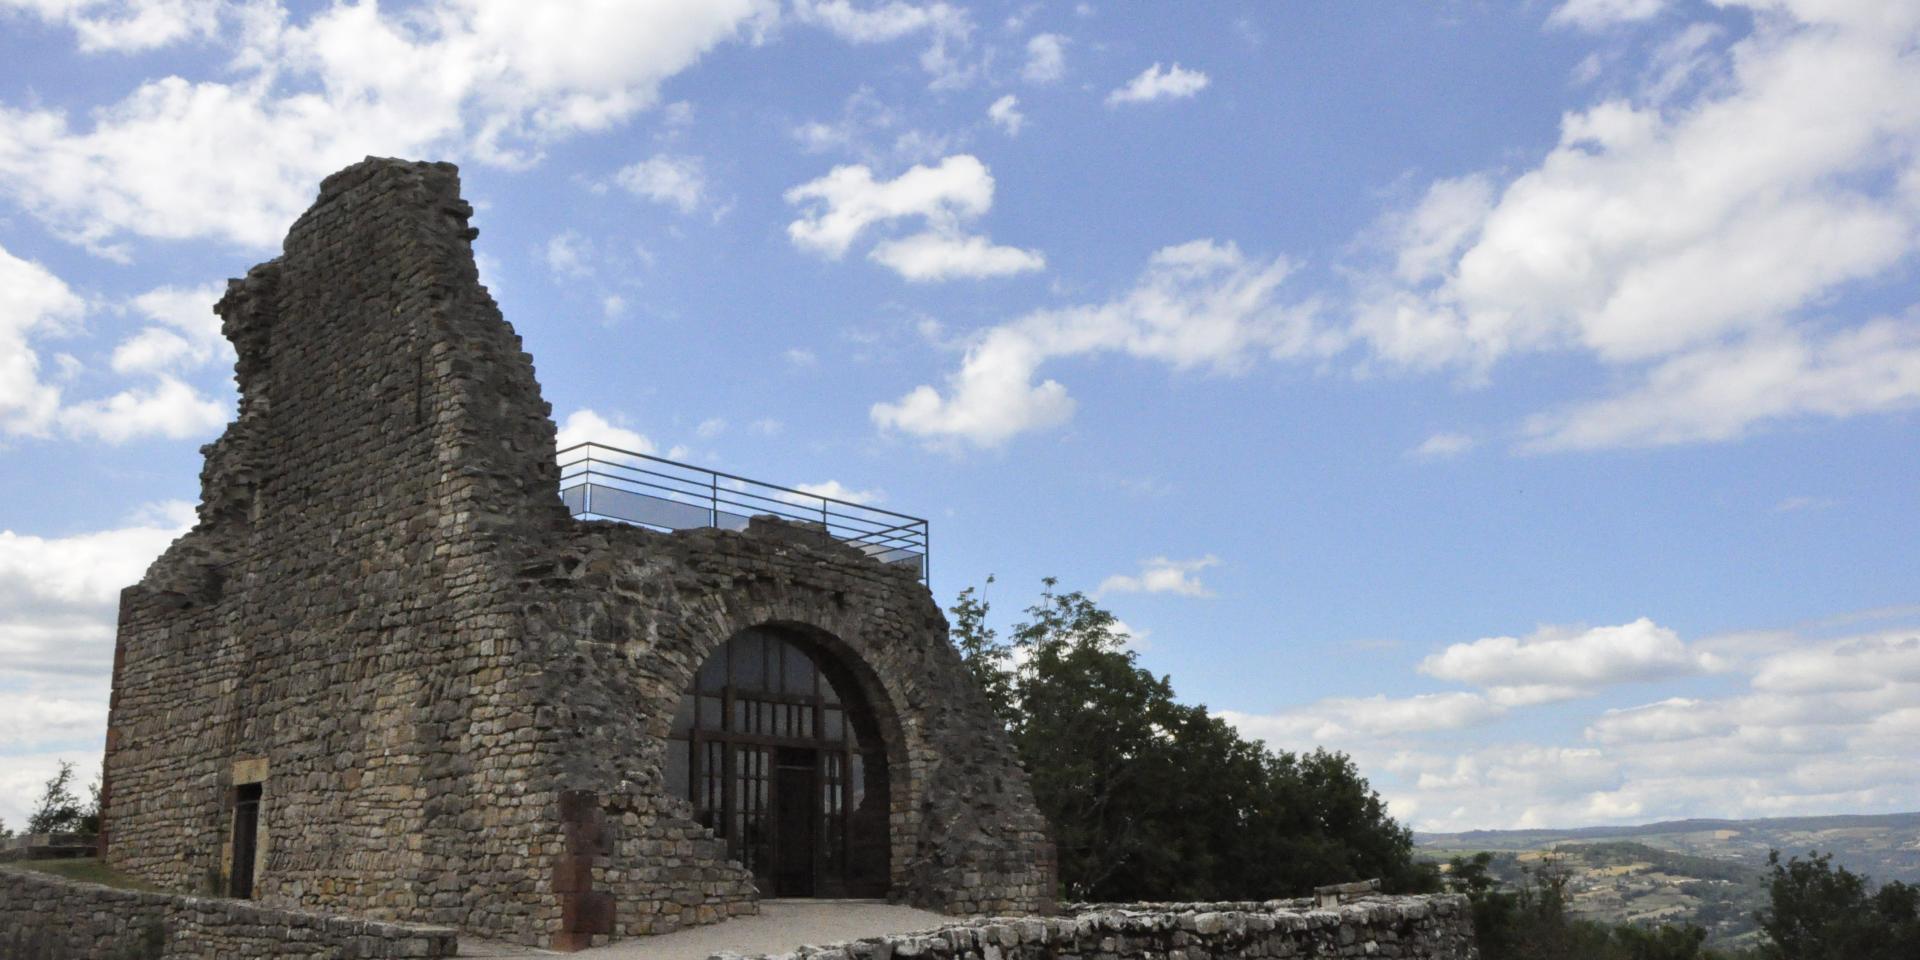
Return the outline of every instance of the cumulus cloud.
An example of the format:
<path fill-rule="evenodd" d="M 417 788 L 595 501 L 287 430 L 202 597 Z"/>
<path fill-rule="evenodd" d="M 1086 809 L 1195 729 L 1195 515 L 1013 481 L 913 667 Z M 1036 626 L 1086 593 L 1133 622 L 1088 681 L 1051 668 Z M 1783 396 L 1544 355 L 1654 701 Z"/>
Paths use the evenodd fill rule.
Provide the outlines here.
<path fill-rule="evenodd" d="M 69 331 L 85 311 L 83 301 L 59 278 L 37 262 L 20 259 L 0 247 L 0 426 L 7 434 L 44 436 L 57 418 L 60 405 L 60 387 L 42 380 L 39 358 L 31 339 Z"/>
<path fill-rule="evenodd" d="M 649 437 L 629 428 L 617 425 L 591 409 L 580 409 L 573 412 L 559 425 L 556 436 L 557 450 L 564 450 L 582 443 L 598 443 L 638 454 L 653 455 L 657 453 L 657 446 Z"/>
<path fill-rule="evenodd" d="M 896 240 L 886 241 L 876 245 L 869 254 L 871 259 L 888 267 L 909 281 L 936 281 L 960 278 L 985 278 L 1042 270 L 1046 259 L 1036 251 L 996 245 L 981 236 L 956 236 L 935 230 Z"/>
<path fill-rule="evenodd" d="M 89 764 L 97 760 L 105 727 L 115 631 L 115 614 L 120 590 L 140 580 L 149 564 L 195 521 L 193 504 L 171 501 L 149 505 L 121 527 L 65 536 L 45 536 L 8 530 L 0 531 L 0 661 L 8 666 L 0 682 L 0 817 L 17 830 L 41 782 L 52 772 L 55 750 L 78 762 L 83 781 L 91 777 Z"/>
<path fill-rule="evenodd" d="M 1180 370 L 1199 368 L 1229 374 L 1245 370 L 1256 358 L 1325 355 L 1338 345 L 1316 325 L 1310 307 L 1281 303 L 1277 293 L 1291 266 L 1283 259 L 1248 258 L 1234 244 L 1201 240 L 1157 250 L 1130 291 L 1104 303 L 1039 310 L 971 337 L 958 370 L 948 377 L 945 391 L 923 384 L 893 402 L 875 403 L 870 413 L 877 426 L 906 433 L 938 445 L 960 443 L 993 448 L 1022 433 L 1056 427 L 1071 418 L 1075 404 L 1064 385 L 1050 378 L 1035 382 L 1041 366 L 1051 359 L 1111 351 L 1166 363 Z"/>
<path fill-rule="evenodd" d="M 963 224 L 988 212 L 993 203 L 994 181 L 986 166 L 972 155 L 955 155 L 934 166 L 917 165 L 891 180 L 877 180 L 869 167 L 862 165 L 837 166 L 824 176 L 786 191 L 787 203 L 803 207 L 801 218 L 789 223 L 788 234 L 795 247 L 837 260 L 869 229 L 902 220 L 920 220 L 926 229 L 914 236 L 880 242 L 869 256 L 907 279 L 921 281 L 1004 275 L 1042 269 L 1045 259 L 1039 252 L 995 245 L 983 237 L 965 234 Z"/>
<path fill-rule="evenodd" d="M 211 312 L 215 288 L 186 289 L 160 288 L 133 298 L 123 309 L 154 321 L 121 341 L 112 354 L 111 365 L 115 373 L 152 378 L 101 398 L 76 400 L 67 395 L 63 385 L 42 379 L 36 339 L 71 333 L 86 312 L 85 303 L 65 283 L 37 263 L 23 260 L 0 248 L 0 433 L 41 438 L 57 435 L 116 443 L 149 436 L 183 439 L 210 435 L 230 418 L 232 399 L 210 400 L 176 374 L 233 356 Z"/>
<path fill-rule="evenodd" d="M 920 34 L 929 37 L 929 45 L 920 56 L 921 67 L 930 75 L 933 89 L 955 89 L 972 83 L 979 71 L 978 65 L 965 62 L 964 56 L 974 27 L 971 17 L 965 9 L 942 2 L 920 3 L 893 0 L 863 8 L 847 0 L 795 0 L 793 10 L 796 20 L 823 28 L 851 44 L 885 43 Z"/>
<path fill-rule="evenodd" d="M 1820 5 L 1755 1 L 1735 4 L 1765 10 L 1748 36 L 1726 44 L 1722 27 L 1691 23 L 1653 46 L 1638 91 L 1564 114 L 1556 147 L 1517 175 L 1478 173 L 1434 181 L 1408 209 L 1383 220 L 1385 264 L 1359 285 L 1352 328 L 1389 367 L 1459 370 L 1469 382 L 1485 380 L 1502 358 L 1545 351 L 1580 352 L 1615 372 L 1616 393 L 1542 412 L 1522 425 L 1520 443 L 1537 451 L 1724 441 L 1797 418 L 1843 418 L 1920 406 L 1920 328 L 1914 315 L 1836 317 L 1830 305 L 1840 293 L 1891 274 L 1920 250 L 1920 105 L 1920 11 L 1909 4 Z M 1635 0 L 1573 0 L 1555 11 L 1555 24 L 1592 27 L 1652 17 L 1663 5 Z"/>
<path fill-rule="evenodd" d="M 244 17 L 231 81 L 195 81 L 176 76 L 153 80 L 77 123 L 60 109 L 0 106 L 0 191 L 63 235 L 107 255 L 126 256 L 124 237 L 218 238 L 257 248 L 274 248 L 291 220 L 309 203 L 319 177 L 366 155 L 462 155 L 502 165 L 533 163 L 544 143 L 579 132 L 607 128 L 656 103 L 660 82 L 688 67 L 716 45 L 752 33 L 776 9 L 762 0 L 671 0 L 637 8 L 595 3 L 496 4 L 469 0 L 437 0 L 417 10 L 390 11 L 372 3 L 329 6 L 303 22 L 255 9 Z"/>
<path fill-rule="evenodd" d="M 1095 592 L 1100 595 L 1119 593 L 1168 593 L 1192 597 L 1209 597 L 1214 595 L 1197 576 L 1200 571 L 1219 565 L 1219 559 L 1211 554 L 1197 559 L 1176 561 L 1163 556 L 1142 561 L 1138 574 L 1116 574 L 1103 579 Z"/>
<path fill-rule="evenodd" d="M 690 214 L 699 208 L 706 196 L 706 178 L 701 160 L 695 157 L 660 154 L 621 169 L 614 177 L 619 185 L 635 195 L 658 203 L 675 207 L 683 214 Z"/>
<path fill-rule="evenodd" d="M 1124 85 L 1110 92 L 1106 99 L 1108 107 L 1166 99 L 1183 99 L 1192 97 L 1209 85 L 1210 79 L 1204 72 L 1184 69 L 1177 62 L 1168 69 L 1157 62 Z"/>
<path fill-rule="evenodd" d="M 1920 731 L 1920 631 L 1905 626 L 1825 639 L 1780 630 L 1733 636 L 1712 643 L 1725 657 L 1708 663 L 1696 645 L 1683 648 L 1645 620 L 1599 631 L 1561 631 L 1456 645 L 1421 662 L 1421 672 L 1487 686 L 1486 690 L 1427 693 L 1396 697 L 1335 697 L 1267 713 L 1225 712 L 1241 731 L 1288 750 L 1324 745 L 1349 751 L 1386 797 L 1395 816 L 1424 830 L 1566 826 L 1707 816 L 1742 817 L 1905 811 L 1920 786 L 1920 771 L 1911 763 L 1912 743 Z M 1721 670 L 1688 694 L 1643 702 L 1565 702 L 1549 708 L 1554 690 L 1599 694 L 1604 682 L 1696 674 L 1705 669 Z"/>
<path fill-rule="evenodd" d="M 1455 644 L 1421 661 L 1418 670 L 1430 676 L 1483 687 L 1588 690 L 1607 685 L 1648 681 L 1705 672 L 1725 665 L 1714 655 L 1689 649 L 1676 633 L 1644 617 L 1622 625 L 1580 629 L 1547 626 L 1524 638 L 1502 636 Z"/>
<path fill-rule="evenodd" d="M 1549 14 L 1548 25 L 1593 30 L 1651 19 L 1663 11 L 1668 0 L 1568 0 Z"/>
<path fill-rule="evenodd" d="M 989 120 L 1001 129 L 1009 136 L 1017 136 L 1025 122 L 1025 115 L 1018 110 L 1018 98 L 1012 94 L 1006 94 L 995 101 L 989 106 L 988 113 Z"/>
<path fill-rule="evenodd" d="M 1032 83 L 1049 83 L 1057 81 L 1065 75 L 1065 48 L 1067 38 L 1058 34 L 1042 33 L 1029 38 L 1026 48 L 1026 60 L 1021 71 L 1022 79 Z"/>
<path fill-rule="evenodd" d="M 0 14 L 9 9 L 36 15 L 45 22 L 63 25 L 74 31 L 79 49 L 87 53 L 109 52 L 132 53 L 160 48 L 184 41 L 214 37 L 219 27 L 219 15 L 226 0 L 0 0 Z"/>

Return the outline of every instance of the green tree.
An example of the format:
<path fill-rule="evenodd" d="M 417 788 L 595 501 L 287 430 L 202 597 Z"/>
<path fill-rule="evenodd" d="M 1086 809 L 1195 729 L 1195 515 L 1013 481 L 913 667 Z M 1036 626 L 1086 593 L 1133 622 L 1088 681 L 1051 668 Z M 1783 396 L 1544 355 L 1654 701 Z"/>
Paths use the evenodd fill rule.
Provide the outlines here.
<path fill-rule="evenodd" d="M 1261 898 L 1302 893 L 1318 884 L 1378 876 L 1397 889 L 1432 888 L 1436 873 L 1413 862 L 1411 833 L 1387 816 L 1384 805 L 1346 756 L 1319 750 L 1303 755 L 1272 751 L 1201 707 L 1177 703 L 1168 678 L 1141 669 L 1116 618 L 1079 592 L 1059 593 L 1052 578 L 1004 644 L 985 623 L 988 603 L 970 587 L 953 607 L 955 644 L 1004 720 L 1031 774 L 1037 801 L 1053 826 L 1066 896 L 1102 900 Z"/>
<path fill-rule="evenodd" d="M 31 814 L 27 826 L 27 832 L 35 834 L 79 831 L 88 813 L 71 790 L 75 767 L 72 762 L 61 760 L 57 773 L 46 782 L 36 810 Z"/>
<path fill-rule="evenodd" d="M 1786 960 L 1915 960 L 1920 957 L 1920 888 L 1894 881 L 1869 894 L 1869 878 L 1831 864 L 1831 855 L 1809 854 L 1806 860 L 1795 857 L 1782 864 L 1777 850 L 1770 853 L 1770 907 L 1756 915 L 1761 927 L 1772 941 L 1771 956 Z"/>
<path fill-rule="evenodd" d="M 961 591 L 954 606 L 947 609 L 953 617 L 951 635 L 968 671 L 985 694 L 990 704 L 1005 723 L 1010 723 L 1013 715 L 1012 675 L 1009 670 L 1009 646 L 998 639 L 997 632 L 985 623 L 991 607 L 983 593 L 970 586 Z M 991 585 L 996 579 L 990 574 L 984 583 Z"/>

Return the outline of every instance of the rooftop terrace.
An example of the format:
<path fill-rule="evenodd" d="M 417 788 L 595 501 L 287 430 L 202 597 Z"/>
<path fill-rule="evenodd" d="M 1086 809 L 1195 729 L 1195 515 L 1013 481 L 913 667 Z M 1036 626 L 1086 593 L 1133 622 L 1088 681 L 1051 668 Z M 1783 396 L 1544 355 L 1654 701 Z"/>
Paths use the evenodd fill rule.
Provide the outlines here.
<path fill-rule="evenodd" d="M 575 518 L 616 520 L 665 531 L 710 527 L 743 531 L 752 516 L 765 515 L 819 525 L 833 536 L 886 563 L 912 568 L 923 581 L 928 577 L 928 524 L 925 519 L 596 443 L 580 443 L 558 451 L 561 498 Z"/>

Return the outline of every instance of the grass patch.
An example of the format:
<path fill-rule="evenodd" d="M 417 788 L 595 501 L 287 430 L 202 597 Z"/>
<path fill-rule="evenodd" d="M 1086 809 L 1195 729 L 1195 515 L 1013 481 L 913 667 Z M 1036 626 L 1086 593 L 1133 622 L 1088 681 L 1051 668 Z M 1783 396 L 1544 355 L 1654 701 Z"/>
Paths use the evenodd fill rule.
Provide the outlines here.
<path fill-rule="evenodd" d="M 139 880 L 99 862 L 93 858 L 75 858 L 69 859 L 12 861 L 9 865 L 78 881 L 99 884 L 120 889 L 153 892 L 171 892 L 159 887 Z"/>

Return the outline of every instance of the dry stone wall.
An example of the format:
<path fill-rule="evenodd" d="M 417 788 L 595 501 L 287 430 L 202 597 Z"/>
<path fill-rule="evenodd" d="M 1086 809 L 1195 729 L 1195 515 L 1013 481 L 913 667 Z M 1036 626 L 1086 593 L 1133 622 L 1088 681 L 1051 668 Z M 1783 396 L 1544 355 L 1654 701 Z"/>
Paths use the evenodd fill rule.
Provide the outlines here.
<path fill-rule="evenodd" d="M 936 603 L 919 582 L 803 526 L 757 518 L 745 532 L 661 532 L 570 519 L 558 498 L 553 425 L 527 353 L 480 283 L 472 261 L 470 215 L 452 165 L 371 159 L 327 178 L 313 207 L 292 226 L 282 255 L 233 282 L 216 309 L 238 354 L 239 416 L 205 453 L 199 522 L 122 595 L 104 773 L 102 851 L 112 865 L 169 889 L 228 891 L 253 840 L 254 896 L 265 903 L 448 926 L 540 946 L 574 948 L 754 911 L 759 890 L 680 798 L 665 794 L 662 761 L 669 718 L 701 659 L 740 629 L 771 625 L 805 633 L 849 659 L 882 720 L 892 785 L 889 826 L 891 897 L 956 913 L 1048 911 L 1055 874 L 1045 827 L 1004 733 L 962 670 Z M 258 785 L 259 829 L 237 839 L 236 810 Z"/>
<path fill-rule="evenodd" d="M 757 960 L 1160 960 L 1254 960 L 1258 958 L 1415 958 L 1419 960 L 1478 960 L 1469 904 L 1462 895 L 1434 896 L 1369 896 L 1322 908 L 1311 898 L 1250 903 L 1105 905 L 1054 918 L 992 918 L 944 927 L 928 933 L 865 939 L 844 944 L 804 948 L 793 954 L 762 957 Z M 743 960 L 725 953 L 713 960 Z"/>
<path fill-rule="evenodd" d="M 173 958 L 279 958 L 283 960 L 370 960 L 412 958 L 427 959 L 457 956 L 456 934 L 450 929 L 337 917 L 235 901 L 116 889 L 0 866 L 0 955 L 11 960 L 169 960 Z"/>

